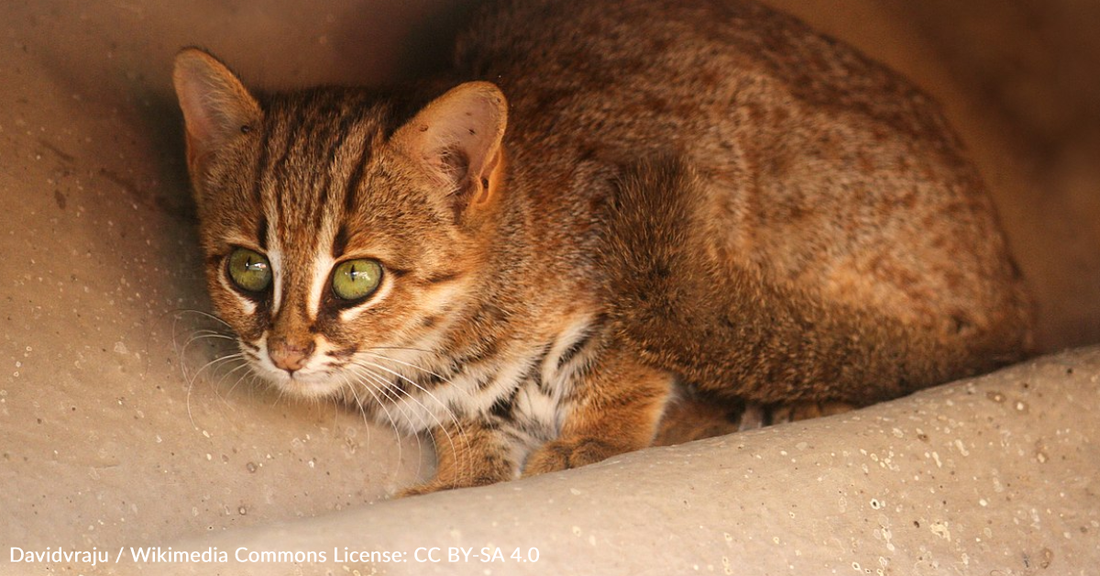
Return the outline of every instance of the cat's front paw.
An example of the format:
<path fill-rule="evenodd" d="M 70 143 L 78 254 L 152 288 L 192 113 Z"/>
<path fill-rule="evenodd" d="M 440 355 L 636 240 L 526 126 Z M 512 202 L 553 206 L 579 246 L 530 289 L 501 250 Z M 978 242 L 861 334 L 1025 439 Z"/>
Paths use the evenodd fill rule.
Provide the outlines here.
<path fill-rule="evenodd" d="M 546 443 L 532 454 L 527 460 L 523 473 L 524 477 L 550 472 L 576 468 L 604 460 L 625 451 L 613 445 L 595 438 L 587 437 L 558 440 Z"/>
<path fill-rule="evenodd" d="M 397 492 L 394 496 L 396 498 L 404 498 L 432 493 L 451 489 L 451 486 L 444 486 L 434 482 L 427 482 L 406 488 Z"/>

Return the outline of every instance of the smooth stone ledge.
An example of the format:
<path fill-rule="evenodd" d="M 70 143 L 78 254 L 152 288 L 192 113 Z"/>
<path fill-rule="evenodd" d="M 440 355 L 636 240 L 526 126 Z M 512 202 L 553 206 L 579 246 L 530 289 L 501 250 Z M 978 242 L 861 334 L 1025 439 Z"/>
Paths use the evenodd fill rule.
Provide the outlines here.
<path fill-rule="evenodd" d="M 948 385 L 848 414 L 627 455 L 581 469 L 486 487 L 391 501 L 305 520 L 230 531 L 171 545 L 174 550 L 226 552 L 229 564 L 189 563 L 109 566 L 118 573 L 275 575 L 296 574 L 825 574 L 894 574 L 1053 575 L 1094 574 L 1100 562 L 1100 418 L 1100 348 L 1090 348 L 1041 358 L 994 374 Z M 325 552 L 325 563 L 237 563 L 232 560 L 242 547 L 245 553 L 308 551 Z M 399 551 L 401 561 L 368 563 L 334 556 L 346 548 L 351 551 Z M 491 555 L 452 561 L 450 549 L 459 547 Z M 498 547 L 503 558 L 485 562 Z"/>

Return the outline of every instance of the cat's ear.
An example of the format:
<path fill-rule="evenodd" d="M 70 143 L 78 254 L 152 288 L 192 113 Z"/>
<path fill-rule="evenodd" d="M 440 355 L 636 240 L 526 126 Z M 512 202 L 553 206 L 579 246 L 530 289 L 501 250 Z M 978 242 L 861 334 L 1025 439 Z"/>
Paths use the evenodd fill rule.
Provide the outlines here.
<path fill-rule="evenodd" d="M 431 102 L 395 133 L 393 141 L 397 147 L 410 157 L 421 162 L 423 167 L 437 182 L 441 190 L 452 199 L 457 217 L 470 206 L 487 203 L 497 183 L 491 181 L 494 172 L 502 163 L 502 141 L 507 122 L 507 102 L 499 87 L 487 82 L 467 82 L 456 87 Z"/>
<path fill-rule="evenodd" d="M 175 59 L 173 78 L 175 89 L 185 120 L 188 165 L 192 172 L 199 169 L 204 158 L 215 152 L 232 138 L 248 131 L 256 126 L 262 118 L 261 108 L 239 80 L 225 65 L 209 54 L 197 48 L 187 48 L 178 53 Z"/>

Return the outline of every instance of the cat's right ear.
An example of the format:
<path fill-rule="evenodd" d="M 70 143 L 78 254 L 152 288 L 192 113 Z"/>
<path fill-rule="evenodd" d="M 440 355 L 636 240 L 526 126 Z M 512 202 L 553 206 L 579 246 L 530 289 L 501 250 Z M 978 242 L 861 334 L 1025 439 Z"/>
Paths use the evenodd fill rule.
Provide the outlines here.
<path fill-rule="evenodd" d="M 398 148 L 411 158 L 418 160 L 425 171 L 451 203 L 457 220 L 470 206 L 486 205 L 499 187 L 499 170 L 503 164 L 502 142 L 507 122 L 507 101 L 498 87 L 488 82 L 467 82 L 456 87 L 432 101 L 394 134 L 393 140 Z"/>
<path fill-rule="evenodd" d="M 238 78 L 223 64 L 213 56 L 197 48 L 186 48 L 176 55 L 173 76 L 174 86 L 185 120 L 188 167 L 193 175 L 201 172 L 204 161 L 232 138 L 246 132 L 257 125 L 262 118 L 262 111 L 258 103 L 245 88 Z"/>

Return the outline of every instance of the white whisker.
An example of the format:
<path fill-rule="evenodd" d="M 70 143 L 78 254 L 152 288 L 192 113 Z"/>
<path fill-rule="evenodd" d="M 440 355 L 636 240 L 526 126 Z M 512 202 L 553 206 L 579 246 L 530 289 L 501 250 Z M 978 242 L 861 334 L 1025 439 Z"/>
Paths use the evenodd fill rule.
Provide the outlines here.
<path fill-rule="evenodd" d="M 381 354 L 370 351 L 374 349 L 368 349 L 360 352 L 360 353 L 385 360 L 396 364 L 414 369 L 434 377 L 447 384 L 453 384 L 449 378 L 445 377 L 438 373 L 418 365 L 400 360 Z M 458 390 L 470 397 L 469 391 L 459 387 Z"/>
<path fill-rule="evenodd" d="M 185 405 L 189 419 L 192 425 L 195 426 L 193 415 L 191 408 L 191 395 L 195 382 L 202 373 L 202 372 L 219 364 L 234 361 L 240 361 L 244 362 L 244 354 L 240 352 L 219 357 L 209 361 L 197 370 L 187 381 L 187 389 Z"/>
<path fill-rule="evenodd" d="M 461 424 L 452 411 L 427 390 L 399 374 L 380 365 L 370 362 L 366 362 L 357 359 L 351 365 L 356 368 L 356 372 L 371 379 L 378 387 L 378 391 L 396 404 L 401 398 L 395 395 L 401 389 L 392 387 L 390 383 L 371 369 L 379 369 L 410 382 L 414 386 L 423 391 L 442 408 L 449 418 L 460 436 L 464 436 L 465 433 Z M 435 412 L 431 410 L 412 394 L 405 390 L 405 397 L 418 405 L 434 421 L 434 428 L 441 430 L 445 435 L 451 450 L 457 463 L 458 457 L 458 452 L 451 434 L 435 414 Z M 432 438 L 434 446 L 438 449 L 439 444 L 436 439 L 433 431 L 429 427 L 428 432 Z M 419 437 L 417 433 L 418 450 L 422 450 Z M 419 475 L 419 463 L 417 472 Z"/>
<path fill-rule="evenodd" d="M 235 373 L 243 369 L 247 370 L 240 375 L 230 388 L 226 391 L 226 395 L 230 395 L 245 378 L 250 376 L 254 378 L 256 377 L 255 373 L 251 372 L 248 362 L 242 362 L 241 364 L 231 370 L 223 376 L 222 381 L 233 375 Z M 229 404 L 227 400 L 218 392 L 218 387 L 215 387 L 215 392 L 225 405 Z"/>
<path fill-rule="evenodd" d="M 413 380 L 396 371 L 377 363 L 359 359 L 354 359 L 354 365 L 365 366 L 381 370 L 396 377 L 424 393 L 432 401 L 442 409 L 448 416 L 460 433 L 462 432 L 462 426 L 454 415 L 453 410 L 440 400 L 429 390 Z M 431 410 L 410 393 L 406 392 L 406 397 L 415 402 L 428 413 L 432 414 Z M 437 425 L 441 426 L 440 421 L 432 415 Z"/>
<path fill-rule="evenodd" d="M 381 408 L 394 432 L 398 437 L 398 462 L 403 462 L 403 442 L 400 441 L 400 437 L 403 436 L 397 424 L 389 410 L 375 393 L 375 389 L 371 386 L 362 382 L 357 383 L 370 394 L 374 401 L 375 406 Z M 366 422 L 367 413 L 361 399 L 356 391 L 354 386 L 350 386 L 349 389 L 353 395 L 364 417 L 364 422 Z M 344 379 L 347 384 L 351 384 L 351 380 L 345 374 Z M 396 480 L 396 470 L 390 481 Z M 423 450 L 418 439 L 418 450 Z M 419 465 L 416 473 L 419 474 Z"/>
<path fill-rule="evenodd" d="M 195 309 L 178 309 L 167 312 L 176 315 L 177 320 L 184 314 L 193 314 L 202 318 L 212 320 L 232 330 L 232 326 L 227 322 L 215 315 L 210 313 Z"/>

